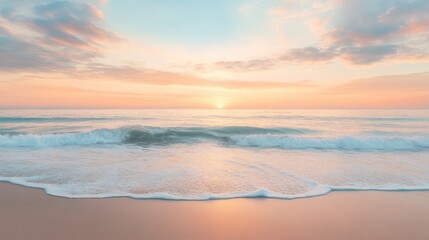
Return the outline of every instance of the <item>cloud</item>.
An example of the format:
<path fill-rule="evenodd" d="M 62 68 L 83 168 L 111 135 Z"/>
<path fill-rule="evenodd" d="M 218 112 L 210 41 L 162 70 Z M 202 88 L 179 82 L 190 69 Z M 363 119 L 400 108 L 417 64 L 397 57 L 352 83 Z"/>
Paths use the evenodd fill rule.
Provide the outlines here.
<path fill-rule="evenodd" d="M 149 85 L 166 86 L 177 86 L 200 87 L 231 89 L 282 89 L 304 89 L 313 88 L 314 86 L 305 81 L 287 82 L 265 81 L 266 80 L 254 81 L 215 81 L 197 77 L 183 73 L 179 73 L 150 69 L 144 69 L 125 66 L 112 66 L 101 64 L 89 64 L 85 72 L 75 73 L 77 78 L 100 79 L 104 80 L 108 79 Z"/>
<path fill-rule="evenodd" d="M 333 29 L 330 29 L 326 35 L 329 40 L 331 48 L 339 49 L 342 54 L 341 57 L 355 64 L 369 64 L 383 60 L 387 58 L 398 58 L 405 55 L 409 56 L 413 55 L 412 48 L 419 47 L 411 43 L 420 38 L 429 36 L 429 17 L 427 13 L 429 10 L 429 1 L 423 0 L 375 0 L 371 1 L 367 0 L 340 0 L 337 10 L 337 14 L 333 24 Z M 421 57 L 421 55 L 415 55 L 415 57 Z"/>
<path fill-rule="evenodd" d="M 40 71 L 53 71 L 66 69 L 77 68 L 81 65 L 103 55 L 101 47 L 106 43 L 110 43 L 119 39 L 113 34 L 102 28 L 102 13 L 90 4 L 77 1 L 50 1 L 42 3 L 35 1 L 19 1 L 0 1 L 0 21 L 3 27 L 0 27 L 0 70 L 17 71 L 25 70 Z"/>
<path fill-rule="evenodd" d="M 69 107 L 74 108 L 110 108 L 114 107 L 139 108 L 143 107 L 148 108 L 171 108 L 187 106 L 190 107 L 202 107 L 198 100 L 206 96 L 196 94 L 176 93 L 163 94 L 165 93 L 144 93 L 120 91 L 105 91 L 86 89 L 75 87 L 48 85 L 38 83 L 18 82 L 19 83 L 5 85 L 0 82 L 0 101 L 2 104 L 1 108 L 9 107 L 15 109 L 20 107 L 55 108 L 65 108 Z"/>
<path fill-rule="evenodd" d="M 429 108 L 429 72 L 402 75 L 379 76 L 371 78 L 357 79 L 321 91 L 319 95 L 323 96 L 321 103 L 331 105 L 332 107 L 351 108 Z"/>
<path fill-rule="evenodd" d="M 43 50 L 44 49 L 34 45 L 20 40 L 12 34 L 9 30 L 5 28 L 0 26 L 0 69 L 9 70 L 18 68 L 23 69 L 35 69 L 42 68 L 49 63 L 49 53 Z"/>
<path fill-rule="evenodd" d="M 37 16 L 26 21 L 29 27 L 42 34 L 49 44 L 55 44 L 68 47 L 88 49 L 93 49 L 99 44 L 107 41 L 113 41 L 117 38 L 113 34 L 101 28 L 99 25 L 102 19 L 102 13 L 90 5 L 85 3 L 78 3 L 63 1 L 59 1 L 36 6 L 34 11 Z"/>
<path fill-rule="evenodd" d="M 272 17 L 276 17 L 283 21 L 288 21 L 292 18 L 299 18 L 303 21 L 308 21 L 310 26 L 315 23 L 307 20 L 317 15 L 318 28 L 322 33 L 316 44 L 305 47 L 285 49 L 284 53 L 278 55 L 239 61 L 224 61 L 215 63 L 207 67 L 235 71 L 266 70 L 282 64 L 293 63 L 322 63 L 337 59 L 342 59 L 349 63 L 357 65 L 366 65 L 388 60 L 417 59 L 424 59 L 429 57 L 429 49 L 427 44 L 429 37 L 429 1 L 425 0 L 322 0 L 291 1 L 287 0 L 282 7 L 273 8 L 269 13 Z"/>
<path fill-rule="evenodd" d="M 410 35 L 403 35 L 403 33 L 415 34 L 429 31 L 429 27 L 428 23 L 429 19 L 427 12 L 429 12 L 429 2 L 425 0 L 375 0 L 371 1 L 367 0 L 340 0 L 339 11 L 336 21 L 336 25 L 334 29 L 327 34 L 338 44 L 352 45 L 357 44 L 371 44 L 383 42 L 392 42 L 404 40 L 413 36 Z"/>
<path fill-rule="evenodd" d="M 215 63 L 215 67 L 236 71 L 243 71 L 250 70 L 254 71 L 261 70 L 265 70 L 270 68 L 274 66 L 275 62 L 271 59 L 252 59 L 254 60 L 244 61 L 223 61 L 217 62 Z"/>
<path fill-rule="evenodd" d="M 280 57 L 279 60 L 283 61 L 292 62 L 316 62 L 327 61 L 332 59 L 335 58 L 338 54 L 335 49 L 324 49 L 313 47 L 306 47 L 302 48 L 296 48 L 288 50 L 285 54 Z"/>
<path fill-rule="evenodd" d="M 308 63 L 325 62 L 333 59 L 338 56 L 338 52 L 334 49 L 323 49 L 315 47 L 305 47 L 303 48 L 294 48 L 287 51 L 281 55 L 268 58 L 259 58 L 247 60 L 223 61 L 216 62 L 212 64 L 196 64 L 194 69 L 198 71 L 205 71 L 208 69 L 223 69 L 223 70 L 239 72 L 246 71 L 261 71 L 270 69 L 274 67 L 283 63 Z"/>
<path fill-rule="evenodd" d="M 417 73 L 405 75 L 398 75 L 380 76 L 371 78 L 357 79 L 335 87 L 330 89 L 329 91 L 344 93 L 345 92 L 350 93 L 354 93 L 359 92 L 363 94 L 374 93 L 372 92 L 383 93 L 391 92 L 395 93 L 400 92 L 408 94 L 412 93 L 421 92 L 425 92 L 429 93 L 429 72 L 422 73 Z"/>
<path fill-rule="evenodd" d="M 341 49 L 341 54 L 343 59 L 347 60 L 355 64 L 368 64 L 372 63 L 377 62 L 389 56 L 395 55 L 397 52 L 397 46 L 388 44 L 386 45 L 372 45 L 356 47 L 355 46 L 351 47 L 345 47 Z"/>

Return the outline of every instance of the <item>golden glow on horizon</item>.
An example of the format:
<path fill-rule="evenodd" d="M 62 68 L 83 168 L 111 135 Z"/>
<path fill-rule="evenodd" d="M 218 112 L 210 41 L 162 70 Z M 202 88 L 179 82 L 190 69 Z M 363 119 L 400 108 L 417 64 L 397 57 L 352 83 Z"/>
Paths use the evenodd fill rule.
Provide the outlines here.
<path fill-rule="evenodd" d="M 214 108 L 219 109 L 224 109 L 225 107 L 225 101 L 223 97 L 221 98 L 220 97 L 212 99 L 212 103 Z"/>
<path fill-rule="evenodd" d="M 224 107 L 224 106 L 223 102 L 218 102 L 216 106 L 218 110 L 219 109 L 223 109 Z"/>
<path fill-rule="evenodd" d="M 79 108 L 83 107 L 106 108 L 198 108 L 219 109 L 256 108 L 260 109 L 265 108 L 427 108 L 429 100 L 428 73 L 391 76 L 352 80 L 344 84 L 326 88 L 315 86 L 303 87 L 299 86 L 295 87 L 270 89 L 246 88 L 242 89 L 235 86 L 222 88 L 207 88 L 190 86 L 140 85 L 134 82 L 94 81 L 53 77 L 49 78 L 23 78 L 18 81 L 11 82 L 7 81 L 0 82 L 0 107 L 68 107 Z M 369 93 L 372 97 L 368 98 Z"/>

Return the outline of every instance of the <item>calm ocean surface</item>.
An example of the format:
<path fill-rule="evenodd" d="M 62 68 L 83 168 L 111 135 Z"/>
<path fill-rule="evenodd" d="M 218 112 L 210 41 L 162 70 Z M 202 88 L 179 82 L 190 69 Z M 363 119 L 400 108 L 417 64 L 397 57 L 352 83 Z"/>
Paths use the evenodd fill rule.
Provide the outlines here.
<path fill-rule="evenodd" d="M 94 198 L 116 196 L 126 196 L 138 198 L 152 198 L 198 200 L 241 197 L 261 197 L 294 198 L 322 195 L 335 190 L 429 190 L 429 110 L 188 110 L 0 110 L 0 180 L 28 186 L 43 188 L 49 194 L 73 198 Z"/>

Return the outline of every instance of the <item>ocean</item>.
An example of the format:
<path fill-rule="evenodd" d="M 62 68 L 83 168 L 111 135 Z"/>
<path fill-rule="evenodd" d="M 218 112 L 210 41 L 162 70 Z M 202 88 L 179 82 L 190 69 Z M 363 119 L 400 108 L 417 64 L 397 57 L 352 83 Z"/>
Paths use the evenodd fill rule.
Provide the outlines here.
<path fill-rule="evenodd" d="M 429 190 L 429 110 L 87 110 L 0 110 L 0 181 L 44 189 L 48 194 L 70 198 L 93 198 L 116 197 L 149 198 L 179 200 L 202 200 L 247 197 L 262 197 L 291 199 L 323 195 L 332 191 L 375 190 L 401 191 L 408 190 Z"/>

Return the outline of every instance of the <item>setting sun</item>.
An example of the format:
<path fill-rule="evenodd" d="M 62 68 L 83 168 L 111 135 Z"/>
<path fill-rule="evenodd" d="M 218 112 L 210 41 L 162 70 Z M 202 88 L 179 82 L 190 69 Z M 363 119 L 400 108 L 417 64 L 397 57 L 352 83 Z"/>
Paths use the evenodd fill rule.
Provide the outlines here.
<path fill-rule="evenodd" d="M 224 109 L 225 107 L 225 99 L 222 97 L 216 97 L 213 99 L 211 99 L 211 103 L 213 104 L 212 106 L 217 109 Z"/>

